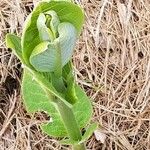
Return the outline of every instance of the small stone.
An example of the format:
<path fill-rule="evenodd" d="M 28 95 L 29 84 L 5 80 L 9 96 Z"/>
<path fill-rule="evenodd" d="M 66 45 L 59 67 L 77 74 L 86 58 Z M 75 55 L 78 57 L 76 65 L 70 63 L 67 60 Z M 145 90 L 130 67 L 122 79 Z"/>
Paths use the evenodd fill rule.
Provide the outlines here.
<path fill-rule="evenodd" d="M 102 130 L 98 129 L 99 130 L 95 130 L 94 133 L 95 137 L 97 141 L 101 141 L 101 143 L 104 143 L 106 139 L 106 135 Z"/>

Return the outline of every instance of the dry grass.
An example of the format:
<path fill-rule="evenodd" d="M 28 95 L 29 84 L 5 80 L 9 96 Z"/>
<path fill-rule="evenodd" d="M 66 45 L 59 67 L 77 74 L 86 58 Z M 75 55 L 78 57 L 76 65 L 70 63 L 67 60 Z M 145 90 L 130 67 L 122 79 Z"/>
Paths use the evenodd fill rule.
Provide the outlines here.
<path fill-rule="evenodd" d="M 96 141 L 94 136 L 88 141 L 87 145 L 89 149 L 94 150 L 150 150 L 150 0 L 84 0 L 80 2 L 85 11 L 86 19 L 83 33 L 76 48 L 76 52 L 74 56 L 75 71 L 77 76 L 77 80 L 87 93 L 93 100 L 94 111 L 93 120 L 97 121 L 103 127 L 102 132 L 106 134 L 107 138 L 103 144 L 99 141 Z M 20 87 L 21 69 L 19 61 L 16 58 L 5 46 L 4 37 L 7 32 L 16 32 L 17 34 L 21 34 L 23 22 L 27 15 L 33 9 L 33 2 L 30 0 L 1 0 L 0 3 L 0 150 L 51 150 L 68 149 L 64 147 L 61 147 L 56 139 L 52 139 L 46 135 L 42 134 L 38 126 L 40 120 L 32 119 L 25 110 L 20 97 Z"/>

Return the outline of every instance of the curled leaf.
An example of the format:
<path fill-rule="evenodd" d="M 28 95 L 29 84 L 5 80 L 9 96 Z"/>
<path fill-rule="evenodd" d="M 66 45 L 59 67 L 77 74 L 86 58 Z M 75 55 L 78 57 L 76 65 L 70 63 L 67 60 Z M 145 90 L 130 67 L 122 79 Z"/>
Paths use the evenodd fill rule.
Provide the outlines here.
<path fill-rule="evenodd" d="M 37 26 L 39 34 L 40 40 L 43 41 L 53 41 L 54 37 L 53 39 L 52 31 L 47 27 L 45 23 L 46 23 L 46 18 L 44 14 L 42 13 L 41 13 L 38 18 L 37 21 Z"/>
<path fill-rule="evenodd" d="M 76 40 L 76 30 L 74 26 L 72 24 L 68 23 L 60 23 L 58 27 L 58 29 L 59 37 L 57 38 L 52 42 L 43 42 L 37 45 L 34 49 L 30 57 L 30 62 L 33 67 L 38 71 L 43 72 L 58 72 L 59 75 L 59 70 L 70 60 L 72 55 Z M 44 32 L 41 33 L 44 35 Z M 44 36 L 42 37 L 46 37 L 48 36 Z"/>
<path fill-rule="evenodd" d="M 79 35 L 83 24 L 84 16 L 81 8 L 74 4 L 66 1 L 51 1 L 47 2 L 41 2 L 35 7 L 33 11 L 27 18 L 27 20 L 24 27 L 23 34 L 21 39 L 23 54 L 24 59 L 26 63 L 29 63 L 29 59 L 31 54 L 33 50 L 37 45 L 41 43 L 41 38 L 39 35 L 39 31 L 37 27 L 37 20 L 39 16 L 41 13 L 45 13 L 49 11 L 54 11 L 56 12 L 59 19 L 60 23 L 67 22 L 71 24 L 75 27 L 77 34 L 78 35 Z M 47 31 L 45 30 L 43 31 L 47 33 Z M 66 62 L 63 63 L 66 64 Z"/>
<path fill-rule="evenodd" d="M 56 66 L 56 54 L 57 56 L 56 50 L 54 46 L 48 42 L 43 42 L 41 43 L 35 47 L 30 57 L 30 62 L 34 68 L 38 71 L 43 72 L 51 72 L 55 70 Z"/>
<path fill-rule="evenodd" d="M 73 51 L 77 37 L 77 32 L 75 28 L 71 23 L 66 22 L 59 24 L 58 29 L 59 34 L 59 38 L 55 40 L 58 41 L 59 47 L 60 45 L 61 52 L 61 56 L 62 66 L 63 66 L 70 60 L 73 53 Z"/>
<path fill-rule="evenodd" d="M 48 20 L 47 25 L 47 26 L 51 28 L 51 30 L 53 33 L 54 38 L 55 38 L 59 35 L 58 34 L 57 30 L 58 32 L 58 26 L 60 23 L 58 16 L 56 12 L 52 10 L 49 11 L 45 13 L 48 17 L 49 22 Z"/>

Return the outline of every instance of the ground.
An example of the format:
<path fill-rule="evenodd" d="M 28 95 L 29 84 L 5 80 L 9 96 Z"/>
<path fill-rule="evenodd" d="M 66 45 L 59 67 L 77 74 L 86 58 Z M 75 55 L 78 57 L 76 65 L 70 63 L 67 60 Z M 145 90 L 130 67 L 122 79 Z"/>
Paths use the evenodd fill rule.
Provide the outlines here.
<path fill-rule="evenodd" d="M 150 0 L 83 0 L 79 1 L 75 0 L 84 9 L 85 15 L 85 22 L 83 31 L 77 44 L 73 58 L 74 68 L 76 76 L 76 80 L 91 98 L 94 110 L 92 121 L 96 121 L 100 124 L 99 130 L 102 139 L 99 142 L 94 135 L 88 140 L 87 145 L 88 149 L 95 150 L 150 150 Z M 24 21 L 28 14 L 30 13 L 37 1 L 27 0 L 0 0 L 0 150 L 58 150 L 60 149 L 65 150 L 70 149 L 60 145 L 57 139 L 52 138 L 42 133 L 39 127 L 40 121 L 44 116 L 38 113 L 36 118 L 34 118 L 26 112 L 25 108 L 22 102 L 20 91 L 21 75 L 22 69 L 19 60 L 12 54 L 11 50 L 6 48 L 4 39 L 7 32 L 16 33 L 21 36 Z"/>

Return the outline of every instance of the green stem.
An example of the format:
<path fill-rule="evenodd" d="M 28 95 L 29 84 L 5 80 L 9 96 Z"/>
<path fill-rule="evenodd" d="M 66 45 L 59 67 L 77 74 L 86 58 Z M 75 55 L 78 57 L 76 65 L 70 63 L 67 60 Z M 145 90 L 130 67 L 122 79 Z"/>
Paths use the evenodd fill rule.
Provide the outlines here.
<path fill-rule="evenodd" d="M 52 83 L 56 90 L 59 92 L 63 93 L 66 89 L 65 84 L 64 86 L 64 82 L 62 76 L 58 78 L 54 75 L 56 74 L 52 74 L 51 78 L 52 76 Z"/>
<path fill-rule="evenodd" d="M 56 60 L 57 58 L 56 63 L 56 67 L 55 65 L 56 68 L 54 72 L 55 76 L 58 78 L 60 78 L 62 75 L 62 67 L 61 54 L 61 49 L 58 41 L 55 42 L 55 47 L 57 54 Z"/>
<path fill-rule="evenodd" d="M 55 104 L 56 104 L 57 110 L 58 110 L 60 114 L 64 124 L 69 136 L 70 140 L 77 141 L 81 141 L 82 136 L 79 128 L 77 123 L 72 109 L 70 108 L 65 104 L 62 101 L 58 100 L 57 100 Z M 82 144 L 74 145 L 73 146 L 73 150 L 85 150 L 85 147 L 83 142 Z"/>
<path fill-rule="evenodd" d="M 72 109 L 71 104 L 69 106 L 68 103 L 64 103 L 66 102 L 59 99 L 55 99 L 57 100 L 53 101 L 58 111 L 59 112 L 65 127 L 67 131 L 68 135 L 70 139 L 71 140 L 75 141 L 79 141 L 80 143 L 82 136 L 78 125 L 74 114 Z M 45 80 L 44 79 L 42 75 L 37 73 L 38 72 L 35 72 L 29 68 L 27 67 L 28 70 L 32 73 L 36 80 L 46 92 L 47 96 L 51 99 L 51 95 L 52 91 L 50 89 L 52 88 L 50 84 L 48 87 L 48 82 Z M 81 144 L 73 145 L 73 150 L 86 150 L 84 143 Z M 61 98 L 62 97 L 58 97 L 60 96 L 55 92 L 52 93 L 57 97 Z M 61 86 L 63 87 L 65 85 L 62 85 L 65 83 L 61 82 L 58 84 L 62 84 Z"/>
<path fill-rule="evenodd" d="M 75 145 L 73 146 L 73 150 L 86 150 L 84 143 L 83 143 L 79 145 Z"/>

